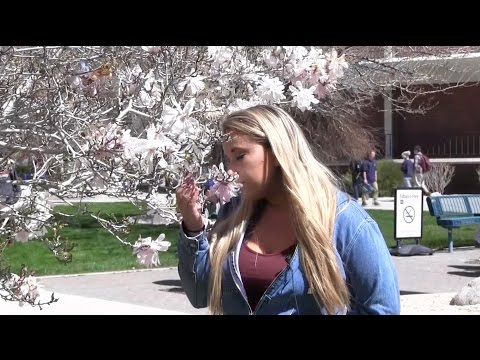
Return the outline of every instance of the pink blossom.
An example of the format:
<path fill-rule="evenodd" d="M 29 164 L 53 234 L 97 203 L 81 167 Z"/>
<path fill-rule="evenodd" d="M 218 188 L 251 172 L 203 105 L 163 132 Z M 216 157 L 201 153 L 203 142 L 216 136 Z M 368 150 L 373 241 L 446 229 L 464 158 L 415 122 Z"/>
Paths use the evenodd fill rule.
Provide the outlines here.
<path fill-rule="evenodd" d="M 158 253 L 160 251 L 167 251 L 171 243 L 167 241 L 163 241 L 166 235 L 162 233 L 155 241 L 151 241 L 151 237 L 143 238 L 139 237 L 138 241 L 134 244 L 134 248 L 133 253 L 137 256 L 137 260 L 139 263 L 148 267 L 156 266 L 160 265 Z"/>
<path fill-rule="evenodd" d="M 207 195 L 208 199 L 218 199 L 217 201 L 222 205 L 230 201 L 232 197 L 237 196 L 239 191 L 241 187 L 240 184 L 236 184 L 235 182 L 215 181 L 215 183 L 209 191 Z"/>
<path fill-rule="evenodd" d="M 230 201 L 232 197 L 237 196 L 240 189 L 241 189 L 241 185 L 236 182 L 238 179 L 239 175 L 229 169 L 226 173 L 224 169 L 223 163 L 220 163 L 219 168 L 215 165 L 213 166 L 211 171 L 214 183 L 207 193 L 207 199 L 213 202 L 218 202 L 222 205 Z"/>

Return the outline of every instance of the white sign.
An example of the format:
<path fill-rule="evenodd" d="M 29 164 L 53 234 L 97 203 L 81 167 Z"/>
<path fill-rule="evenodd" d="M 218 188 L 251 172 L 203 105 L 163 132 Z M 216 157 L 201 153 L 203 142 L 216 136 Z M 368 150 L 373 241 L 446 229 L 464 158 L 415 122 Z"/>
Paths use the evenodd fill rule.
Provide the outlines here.
<path fill-rule="evenodd" d="M 423 212 L 423 193 L 421 188 L 397 188 L 395 193 L 394 214 L 394 235 L 395 239 L 408 238 L 422 238 Z"/>

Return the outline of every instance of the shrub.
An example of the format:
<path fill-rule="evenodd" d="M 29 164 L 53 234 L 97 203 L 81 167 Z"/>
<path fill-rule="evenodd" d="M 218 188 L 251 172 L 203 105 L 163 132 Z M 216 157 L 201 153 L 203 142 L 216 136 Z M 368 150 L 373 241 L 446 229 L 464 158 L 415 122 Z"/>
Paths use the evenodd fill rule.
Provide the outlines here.
<path fill-rule="evenodd" d="M 379 160 L 377 163 L 377 174 L 379 190 L 379 197 L 390 196 L 394 196 L 395 192 L 395 189 L 403 184 L 403 174 L 401 170 L 401 164 L 396 163 L 391 160 Z"/>
<path fill-rule="evenodd" d="M 443 194 L 446 187 L 451 181 L 454 175 L 455 171 L 455 166 L 449 164 L 439 163 L 433 163 L 430 171 L 425 174 L 425 184 L 427 188 L 431 192 L 437 192 Z"/>
<path fill-rule="evenodd" d="M 342 190 L 350 194 L 350 195 L 354 195 L 353 194 L 352 175 L 350 170 L 349 170 L 342 174 L 337 174 L 338 177 L 340 181 L 339 180 L 341 187 L 343 184 L 343 186 Z"/>

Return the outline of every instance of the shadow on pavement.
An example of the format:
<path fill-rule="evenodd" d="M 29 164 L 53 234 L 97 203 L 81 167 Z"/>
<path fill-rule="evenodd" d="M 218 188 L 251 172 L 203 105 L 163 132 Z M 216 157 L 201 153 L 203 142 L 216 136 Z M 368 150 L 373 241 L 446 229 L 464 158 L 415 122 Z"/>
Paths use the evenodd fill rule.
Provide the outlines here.
<path fill-rule="evenodd" d="M 402 295 L 406 295 L 423 294 L 428 294 L 424 292 L 412 291 L 405 291 L 401 290 L 400 293 L 401 297 Z"/>
<path fill-rule="evenodd" d="M 174 292 L 180 293 L 184 293 L 184 291 L 181 285 L 181 281 L 179 280 L 172 280 L 169 279 L 165 280 L 161 280 L 152 282 L 157 285 L 166 286 L 170 288 L 165 288 L 159 289 L 159 291 Z"/>
<path fill-rule="evenodd" d="M 462 270 L 464 271 L 449 271 L 448 274 L 461 276 L 468 277 L 480 277 L 480 266 L 478 265 L 449 265 L 449 267 Z"/>

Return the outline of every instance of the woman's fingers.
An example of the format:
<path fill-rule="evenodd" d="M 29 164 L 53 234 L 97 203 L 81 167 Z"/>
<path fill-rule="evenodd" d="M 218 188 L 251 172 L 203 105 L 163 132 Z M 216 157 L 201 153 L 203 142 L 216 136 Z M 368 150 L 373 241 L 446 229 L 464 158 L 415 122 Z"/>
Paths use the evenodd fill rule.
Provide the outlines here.
<path fill-rule="evenodd" d="M 177 207 L 184 216 L 187 213 L 192 213 L 201 212 L 201 205 L 199 199 L 201 189 L 197 187 L 194 181 L 186 181 L 177 189 L 176 195 L 177 203 Z"/>

